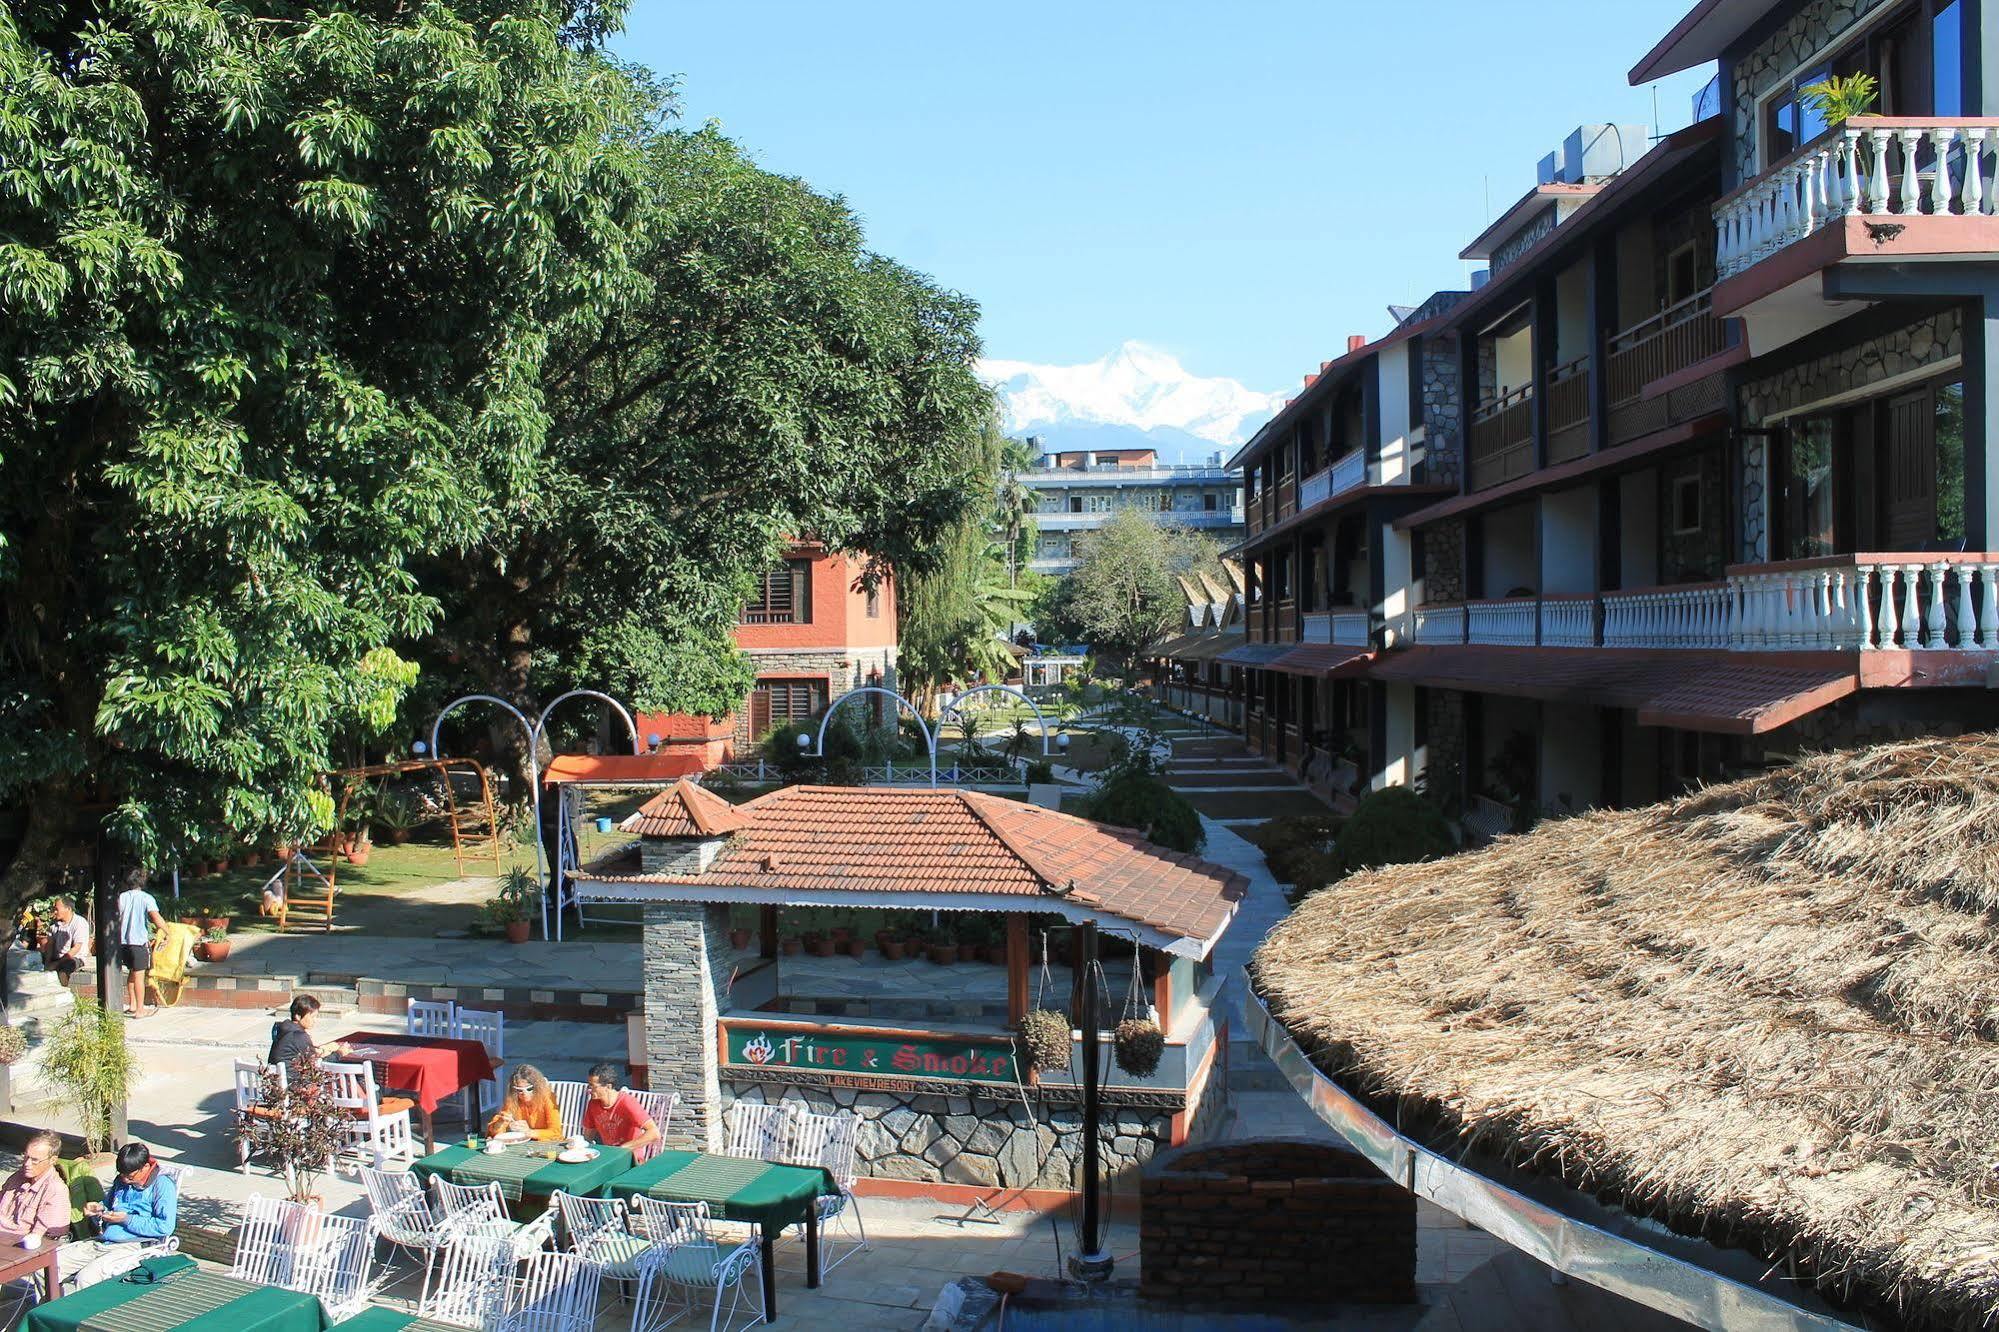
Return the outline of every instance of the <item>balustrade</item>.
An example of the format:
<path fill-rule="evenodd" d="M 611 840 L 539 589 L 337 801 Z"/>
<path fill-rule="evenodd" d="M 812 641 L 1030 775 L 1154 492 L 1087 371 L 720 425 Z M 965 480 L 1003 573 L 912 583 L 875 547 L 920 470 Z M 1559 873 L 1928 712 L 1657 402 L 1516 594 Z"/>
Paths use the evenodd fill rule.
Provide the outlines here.
<path fill-rule="evenodd" d="M 1417 606 L 1414 612 L 1414 638 L 1418 645 L 1457 644 L 1465 643 L 1466 607 L 1461 604 Z"/>
<path fill-rule="evenodd" d="M 1597 644 L 1597 601 L 1592 595 L 1543 597 L 1540 603 L 1540 642 L 1543 646 L 1564 647 L 1591 647 Z"/>
<path fill-rule="evenodd" d="M 1615 406 L 1639 398 L 1645 386 L 1722 352 L 1726 347 L 1724 322 L 1712 313 L 1711 288 L 1698 293 L 1613 336 L 1609 341 L 1606 371 L 1608 401 Z"/>
<path fill-rule="evenodd" d="M 1369 616 L 1365 610 L 1335 611 L 1331 616 L 1331 640 L 1334 645 L 1364 647 L 1369 645 Z"/>
<path fill-rule="evenodd" d="M 1731 620 L 1732 590 L 1727 582 L 1610 592 L 1603 595 L 1602 644 L 1607 647 L 1652 648 L 1722 648 L 1728 646 Z"/>
<path fill-rule="evenodd" d="M 1988 160 L 1988 145 L 1999 154 L 1999 120 L 1856 116 L 1832 128 L 1715 205 L 1718 277 L 1727 278 L 1831 223 L 1859 214 L 1899 217 L 1939 215 L 1992 216 L 1999 208 Z"/>
<path fill-rule="evenodd" d="M 1477 490 L 1526 474 L 1532 467 L 1532 384 L 1526 384 L 1480 404 L 1474 412 L 1469 434 L 1470 454 L 1469 462 L 1471 488 Z"/>
<path fill-rule="evenodd" d="M 1466 607 L 1467 642 L 1487 645 L 1534 646 L 1537 640 L 1538 599 L 1522 597 L 1469 603 Z"/>
<path fill-rule="evenodd" d="M 1836 561 L 1806 561 L 1791 565 L 1753 566 L 1730 572 L 1735 614 L 1729 645 L 1742 650 L 1815 650 L 1999 651 L 1999 556 L 1988 554 L 1943 555 L 1862 553 Z"/>

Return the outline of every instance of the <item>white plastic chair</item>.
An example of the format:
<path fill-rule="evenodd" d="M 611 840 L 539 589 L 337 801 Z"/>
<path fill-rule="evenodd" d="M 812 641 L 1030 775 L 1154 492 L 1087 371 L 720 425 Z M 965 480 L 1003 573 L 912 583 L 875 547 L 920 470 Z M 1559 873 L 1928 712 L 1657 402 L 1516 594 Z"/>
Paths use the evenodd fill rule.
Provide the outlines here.
<path fill-rule="evenodd" d="M 452 1035 L 459 1039 L 479 1041 L 497 1068 L 505 1059 L 505 1022 L 503 1011 L 460 1008 L 455 1013 Z M 504 1093 L 500 1083 L 492 1080 L 483 1080 L 470 1089 L 477 1096 L 477 1107 L 480 1114 L 489 1115 L 497 1109 Z"/>
<path fill-rule="evenodd" d="M 623 1093 L 632 1097 L 654 1123 L 663 1138 L 669 1130 L 670 1122 L 679 1100 L 677 1092 L 661 1092 L 625 1088 Z"/>
<path fill-rule="evenodd" d="M 527 1260 L 525 1272 L 506 1286 L 503 1308 L 496 1319 L 487 1323 L 488 1332 L 593 1332 L 597 1319 L 600 1281 L 596 1266 L 574 1253 L 540 1252 Z"/>
<path fill-rule="evenodd" d="M 429 1001 L 410 999 L 406 1001 L 406 1034 L 414 1036 L 452 1038 L 456 1033 L 456 1004 L 451 1001 Z"/>
<path fill-rule="evenodd" d="M 408 1106 L 383 1114 L 374 1080 L 373 1065 L 368 1063 L 349 1064 L 322 1060 L 320 1066 L 332 1079 L 331 1100 L 348 1113 L 347 1136 L 350 1145 L 361 1147 L 371 1154 L 374 1167 L 380 1170 L 393 1158 L 413 1162 L 416 1154 Z"/>
<path fill-rule="evenodd" d="M 759 1241 L 754 1235 L 740 1240 L 720 1238 L 714 1230 L 706 1202 L 668 1202 L 640 1194 L 630 1200 L 637 1210 L 637 1228 L 665 1253 L 644 1265 L 634 1326 L 657 1327 L 676 1320 L 682 1312 L 693 1313 L 697 1292 L 712 1299 L 710 1332 L 723 1328 L 733 1332 L 738 1309 L 747 1306 L 746 1328 L 763 1321 L 762 1274 Z M 729 1297 L 726 1319 L 723 1310 L 724 1294 Z"/>
<path fill-rule="evenodd" d="M 328 1214 L 304 1205 L 253 1196 L 244 1202 L 231 1277 L 253 1284 L 275 1286 L 316 1296 L 335 1320 L 357 1314 L 369 1301 L 373 1235 L 365 1219 Z"/>
<path fill-rule="evenodd" d="M 500 1316 L 515 1263 L 514 1253 L 505 1241 L 459 1234 L 445 1243 L 439 1257 L 435 1282 L 419 1301 L 417 1312 L 420 1318 L 475 1329 L 483 1328 Z"/>
<path fill-rule="evenodd" d="M 283 1064 L 269 1067 L 254 1058 L 239 1058 L 232 1062 L 234 1078 L 234 1102 L 236 1126 L 240 1129 L 252 1112 L 263 1104 L 266 1073 L 275 1076 L 279 1089 L 288 1086 L 288 1074 Z M 238 1132 L 236 1139 L 236 1149 L 239 1161 L 239 1170 L 248 1174 L 251 1151 L 251 1143 Z"/>
<path fill-rule="evenodd" d="M 583 1082 L 550 1080 L 549 1086 L 557 1105 L 565 1136 L 574 1136 L 581 1133 L 585 1110 L 588 1103 L 588 1086 Z"/>
<path fill-rule="evenodd" d="M 450 1238 L 416 1176 L 405 1171 L 391 1172 L 365 1166 L 359 1169 L 371 1208 L 369 1222 L 376 1237 L 390 1245 L 422 1256 L 425 1268 L 418 1303 L 427 1296 L 438 1256 Z"/>

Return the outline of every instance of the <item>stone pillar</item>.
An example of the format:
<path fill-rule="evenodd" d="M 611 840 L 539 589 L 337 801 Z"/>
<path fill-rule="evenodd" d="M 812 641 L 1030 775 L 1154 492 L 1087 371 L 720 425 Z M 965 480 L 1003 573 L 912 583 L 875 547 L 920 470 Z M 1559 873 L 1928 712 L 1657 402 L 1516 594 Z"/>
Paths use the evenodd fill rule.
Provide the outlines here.
<path fill-rule="evenodd" d="M 650 1089 L 677 1093 L 680 1099 L 667 1136 L 667 1145 L 719 1152 L 723 1140 L 717 1021 L 726 980 L 728 908 L 721 905 L 654 903 L 644 907 L 642 966 Z"/>

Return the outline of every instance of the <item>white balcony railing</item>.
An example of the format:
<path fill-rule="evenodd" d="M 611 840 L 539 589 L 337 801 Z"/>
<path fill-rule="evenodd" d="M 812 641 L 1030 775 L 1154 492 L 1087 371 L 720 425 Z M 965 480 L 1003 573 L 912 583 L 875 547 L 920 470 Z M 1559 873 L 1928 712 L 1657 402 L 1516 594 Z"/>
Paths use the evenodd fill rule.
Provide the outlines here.
<path fill-rule="evenodd" d="M 1333 482 L 1333 468 L 1327 468 L 1308 476 L 1299 485 L 1299 505 L 1301 509 L 1306 509 L 1329 498 L 1334 491 Z"/>
<path fill-rule="evenodd" d="M 1466 607 L 1461 604 L 1417 606 L 1414 612 L 1414 638 L 1418 645 L 1461 644 L 1465 641 Z"/>
<path fill-rule="evenodd" d="M 1597 644 L 1596 600 L 1592 595 L 1546 597 L 1540 601 L 1540 643 L 1545 646 L 1570 647 L 1591 647 Z"/>
<path fill-rule="evenodd" d="M 1999 153 L 1999 120 L 1915 119 L 1859 116 L 1835 126 L 1715 205 L 1718 277 L 1726 278 L 1834 222 L 1858 214 L 1900 217 L 1957 214 L 1986 217 L 1999 212 L 1999 197 L 1988 161 L 1988 147 Z"/>
<path fill-rule="evenodd" d="M 1534 646 L 1537 640 L 1537 599 L 1522 597 L 1469 603 L 1466 607 L 1467 643 L 1514 646 Z"/>
<path fill-rule="evenodd" d="M 1338 646 L 1364 647 L 1369 645 L 1369 617 L 1366 611 L 1355 610 L 1334 612 L 1331 616 L 1331 641 Z"/>
<path fill-rule="evenodd" d="M 1729 646 L 1741 650 L 1818 650 L 1999 651 L 1999 554 L 1975 553 L 1944 555 L 1863 553 L 1853 556 L 1780 565 L 1750 566 L 1730 571 L 1731 615 Z"/>
<path fill-rule="evenodd" d="M 1602 639 L 1605 647 L 1656 648 L 1719 648 L 1727 646 L 1733 591 L 1726 582 L 1605 593 L 1602 599 L 1604 609 Z"/>
<path fill-rule="evenodd" d="M 1364 485 L 1367 479 L 1367 467 L 1364 450 L 1355 449 L 1335 460 L 1331 468 L 1331 493 L 1337 495 Z"/>

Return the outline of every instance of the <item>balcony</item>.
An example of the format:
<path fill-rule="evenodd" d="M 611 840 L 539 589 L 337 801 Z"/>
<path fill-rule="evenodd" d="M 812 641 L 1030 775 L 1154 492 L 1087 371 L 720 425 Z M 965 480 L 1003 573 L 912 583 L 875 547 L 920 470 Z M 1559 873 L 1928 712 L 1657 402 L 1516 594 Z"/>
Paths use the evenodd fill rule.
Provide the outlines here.
<path fill-rule="evenodd" d="M 1368 615 L 1365 610 L 1357 608 L 1338 608 L 1328 611 L 1309 612 L 1304 615 L 1301 642 L 1309 644 L 1324 644 L 1341 646 L 1364 647 L 1369 646 Z"/>
<path fill-rule="evenodd" d="M 1531 384 L 1525 384 L 1480 404 L 1474 411 L 1470 431 L 1469 483 L 1472 490 L 1477 491 L 1527 474 L 1532 469 L 1533 411 Z"/>
<path fill-rule="evenodd" d="M 1988 151 L 1999 152 L 1999 120 L 1937 117 L 1903 118 L 1856 116 L 1828 130 L 1715 204 L 1718 278 L 1724 281 L 1810 236 L 1860 217 L 1902 220 L 1892 235 L 1876 231 L 1866 252 L 1890 255 L 1977 250 L 1961 235 L 1942 249 L 1930 248 L 1947 238 L 1934 234 L 1903 237 L 1910 219 L 1985 218 L 1999 212 L 1999 204 L 1986 162 Z"/>
<path fill-rule="evenodd" d="M 1588 373 L 1589 358 L 1586 354 L 1556 367 L 1549 373 L 1547 406 L 1548 422 L 1547 462 L 1552 465 L 1584 456 L 1590 449 Z"/>
<path fill-rule="evenodd" d="M 1941 652 L 1999 654 L 1999 553 L 1869 553 L 1729 568 L 1726 581 L 1568 596 L 1525 597 L 1417 607 L 1415 613 L 1416 644 L 1768 651 Z"/>

